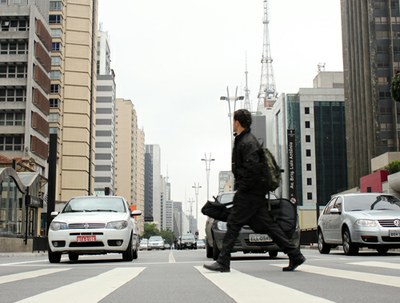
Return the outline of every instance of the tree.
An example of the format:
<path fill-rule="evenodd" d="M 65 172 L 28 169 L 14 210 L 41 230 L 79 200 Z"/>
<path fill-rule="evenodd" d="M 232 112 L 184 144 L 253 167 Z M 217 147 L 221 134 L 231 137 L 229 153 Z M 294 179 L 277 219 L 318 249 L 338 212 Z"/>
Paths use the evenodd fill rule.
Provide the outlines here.
<path fill-rule="evenodd" d="M 397 72 L 393 77 L 391 83 L 391 92 L 392 98 L 396 101 L 400 102 L 400 72 Z"/>
<path fill-rule="evenodd" d="M 151 236 L 160 235 L 160 232 L 155 223 L 145 223 L 144 226 L 144 232 L 142 236 L 144 238 L 150 238 Z"/>
<path fill-rule="evenodd" d="M 393 174 L 400 171 L 400 161 L 396 160 L 389 163 L 389 164 L 384 167 L 384 168 L 389 171 L 388 172 L 389 174 Z"/>
<path fill-rule="evenodd" d="M 173 232 L 168 230 L 161 230 L 161 234 L 160 235 L 164 238 L 166 243 L 172 244 L 174 242 L 175 236 Z"/>

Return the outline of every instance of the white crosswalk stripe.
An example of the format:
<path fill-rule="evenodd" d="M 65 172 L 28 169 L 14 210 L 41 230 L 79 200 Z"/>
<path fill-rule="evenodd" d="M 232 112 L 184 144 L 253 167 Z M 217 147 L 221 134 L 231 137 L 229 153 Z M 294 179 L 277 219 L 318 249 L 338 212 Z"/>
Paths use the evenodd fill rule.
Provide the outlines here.
<path fill-rule="evenodd" d="M 300 271 L 315 274 L 321 275 L 338 278 L 349 279 L 358 281 L 371 283 L 388 286 L 400 287 L 400 277 L 376 274 L 361 272 L 330 268 L 326 267 L 313 266 L 309 265 L 302 265 L 299 269 Z M 277 264 L 274 266 L 283 266 Z"/>
<path fill-rule="evenodd" d="M 368 261 L 364 261 L 362 262 L 357 262 L 349 263 L 349 264 L 362 266 L 373 267 L 384 268 L 391 269 L 395 269 L 400 270 L 400 264 L 385 262 Z"/>
<path fill-rule="evenodd" d="M 34 278 L 42 276 L 59 272 L 68 270 L 71 268 L 58 268 L 52 269 L 54 268 L 50 268 L 48 269 L 44 269 L 25 272 L 21 273 L 2 276 L 0 276 L 0 284 L 1 284 L 18 281 L 28 279 Z"/>
<path fill-rule="evenodd" d="M 145 268 L 143 267 L 136 267 L 134 268 L 116 268 L 92 278 L 66 285 L 62 287 L 39 294 L 17 302 L 19 303 L 38 302 L 56 302 L 58 303 L 71 302 L 71 294 L 79 294 L 79 301 L 88 303 L 97 302 L 140 274 Z"/>
<path fill-rule="evenodd" d="M 205 277 L 217 286 L 235 301 L 239 303 L 254 302 L 260 302 L 260 298 L 263 298 L 268 292 L 268 301 L 273 302 L 291 302 L 295 301 L 296 303 L 331 302 L 320 297 L 314 296 L 288 287 L 246 274 L 240 272 L 232 269 L 230 273 L 219 273 L 211 272 L 200 266 L 194 267 Z"/>

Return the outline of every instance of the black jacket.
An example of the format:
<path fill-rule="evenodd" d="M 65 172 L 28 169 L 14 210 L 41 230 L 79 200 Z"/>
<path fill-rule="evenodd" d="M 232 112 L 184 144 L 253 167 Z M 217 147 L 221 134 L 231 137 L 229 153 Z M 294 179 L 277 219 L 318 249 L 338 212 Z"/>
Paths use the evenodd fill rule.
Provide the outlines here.
<path fill-rule="evenodd" d="M 267 193 L 267 179 L 265 167 L 262 161 L 261 156 L 262 151 L 259 143 L 255 136 L 249 130 L 245 130 L 237 136 L 236 135 L 232 155 L 232 169 L 235 179 L 234 189 L 243 192 L 249 192 L 262 194 Z"/>

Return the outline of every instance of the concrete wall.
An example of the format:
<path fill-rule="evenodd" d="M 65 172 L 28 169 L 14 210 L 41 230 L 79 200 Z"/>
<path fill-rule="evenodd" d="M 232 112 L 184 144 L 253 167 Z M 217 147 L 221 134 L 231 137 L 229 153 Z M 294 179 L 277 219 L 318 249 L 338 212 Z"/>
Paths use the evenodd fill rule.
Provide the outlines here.
<path fill-rule="evenodd" d="M 12 238 L 0 237 L 0 252 L 32 252 L 33 239 L 28 239 L 28 241 L 26 245 L 25 246 L 24 239 L 20 238 Z"/>

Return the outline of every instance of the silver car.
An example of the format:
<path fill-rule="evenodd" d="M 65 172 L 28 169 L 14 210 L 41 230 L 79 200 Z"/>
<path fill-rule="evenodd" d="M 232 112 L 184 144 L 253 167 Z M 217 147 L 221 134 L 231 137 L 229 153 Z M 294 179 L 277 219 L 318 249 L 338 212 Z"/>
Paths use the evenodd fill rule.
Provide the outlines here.
<path fill-rule="evenodd" d="M 328 254 L 332 248 L 343 244 L 343 250 L 346 255 L 353 255 L 358 253 L 360 247 L 366 247 L 375 249 L 381 254 L 386 254 L 389 249 L 394 248 L 400 248 L 400 200 L 396 197 L 390 194 L 374 193 L 353 193 L 349 194 L 341 194 L 333 196 L 324 209 L 318 220 L 318 249 L 321 254 Z"/>

